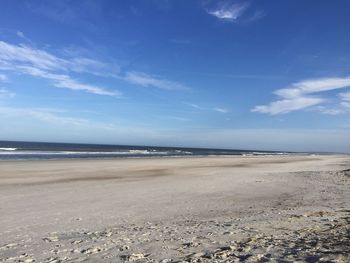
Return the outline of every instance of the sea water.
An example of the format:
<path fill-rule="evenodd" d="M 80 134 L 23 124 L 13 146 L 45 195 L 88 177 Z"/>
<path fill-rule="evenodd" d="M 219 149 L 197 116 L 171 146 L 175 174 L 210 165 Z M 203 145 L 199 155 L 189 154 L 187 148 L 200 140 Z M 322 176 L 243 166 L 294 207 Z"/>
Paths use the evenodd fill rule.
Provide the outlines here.
<path fill-rule="evenodd" d="M 189 156 L 236 155 L 246 156 L 257 155 L 286 155 L 291 153 L 286 152 L 264 151 L 239 150 L 225 149 L 192 148 L 170 147 L 139 146 L 119 145 L 89 144 L 57 143 L 35 142 L 4 141 L 0 141 L 0 160 L 22 160 L 45 159 L 58 159 L 81 158 L 119 158 L 132 157 L 136 158 L 149 157 L 176 157 Z"/>

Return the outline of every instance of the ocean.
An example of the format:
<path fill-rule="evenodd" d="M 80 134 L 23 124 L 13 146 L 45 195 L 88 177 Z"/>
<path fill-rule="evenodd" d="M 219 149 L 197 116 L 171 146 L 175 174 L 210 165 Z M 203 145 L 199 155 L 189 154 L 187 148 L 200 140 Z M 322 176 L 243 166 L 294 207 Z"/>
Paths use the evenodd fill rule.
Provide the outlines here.
<path fill-rule="evenodd" d="M 90 158 L 128 158 L 161 157 L 173 157 L 196 156 L 208 156 L 239 155 L 243 156 L 252 155 L 286 155 L 291 153 L 286 152 L 264 151 L 238 150 L 218 149 L 198 148 L 164 147 L 142 146 L 115 145 L 93 144 L 54 143 L 38 142 L 3 141 L 2 141 L 0 141 L 0 160 L 29 160 L 52 159 Z"/>

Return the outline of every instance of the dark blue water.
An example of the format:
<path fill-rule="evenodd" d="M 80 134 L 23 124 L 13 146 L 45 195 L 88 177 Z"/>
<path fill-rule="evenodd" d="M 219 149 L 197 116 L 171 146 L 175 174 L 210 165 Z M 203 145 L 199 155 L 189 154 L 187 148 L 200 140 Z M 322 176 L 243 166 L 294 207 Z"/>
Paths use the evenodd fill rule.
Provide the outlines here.
<path fill-rule="evenodd" d="M 276 155 L 289 154 L 286 152 L 260 151 L 238 150 L 213 149 L 197 148 L 186 148 L 164 147 L 140 146 L 112 145 L 90 144 L 51 143 L 35 142 L 1 141 L 0 142 L 0 160 L 23 160 L 46 159 L 57 159 L 80 158 L 107 158 L 144 157 L 170 157 L 193 156 L 229 155 Z"/>

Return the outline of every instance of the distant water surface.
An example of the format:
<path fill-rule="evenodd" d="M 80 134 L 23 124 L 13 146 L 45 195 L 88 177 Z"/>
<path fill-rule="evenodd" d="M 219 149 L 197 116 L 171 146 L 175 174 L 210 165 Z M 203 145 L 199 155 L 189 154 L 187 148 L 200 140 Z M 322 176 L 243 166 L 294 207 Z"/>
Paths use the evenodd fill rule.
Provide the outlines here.
<path fill-rule="evenodd" d="M 194 148 L 157 147 L 149 146 L 138 146 L 116 145 L 88 144 L 53 143 L 35 142 L 4 141 L 0 141 L 0 160 L 24 160 L 47 159 L 59 159 L 82 158 L 103 158 L 148 157 L 170 157 L 193 156 L 229 155 L 286 155 L 291 153 L 285 152 L 263 151 L 237 150 L 216 149 Z"/>

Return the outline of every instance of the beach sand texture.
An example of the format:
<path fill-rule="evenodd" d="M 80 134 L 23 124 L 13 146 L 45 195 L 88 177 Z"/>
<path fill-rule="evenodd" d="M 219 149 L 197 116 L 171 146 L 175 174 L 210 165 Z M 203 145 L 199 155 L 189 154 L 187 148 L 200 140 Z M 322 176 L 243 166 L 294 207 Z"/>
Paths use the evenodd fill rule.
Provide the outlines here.
<path fill-rule="evenodd" d="M 0 262 L 171 262 L 350 262 L 350 157 L 345 155 L 327 155 L 321 156 L 277 156 L 170 158 L 87 160 L 21 161 L 0 161 Z"/>

